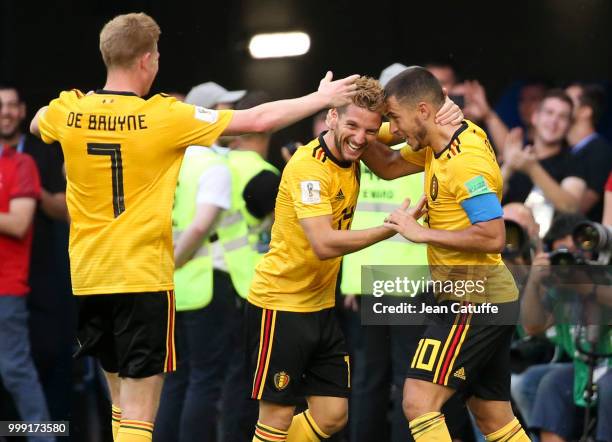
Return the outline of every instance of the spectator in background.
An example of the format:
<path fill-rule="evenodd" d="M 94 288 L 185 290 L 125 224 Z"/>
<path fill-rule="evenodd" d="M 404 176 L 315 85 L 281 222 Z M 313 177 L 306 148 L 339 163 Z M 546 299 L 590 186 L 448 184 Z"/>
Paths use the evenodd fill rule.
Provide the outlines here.
<path fill-rule="evenodd" d="M 0 145 L 0 325 L 0 377 L 4 385 L 15 401 L 21 420 L 38 422 L 50 420 L 47 405 L 31 355 L 28 327 L 28 313 L 26 305 L 26 294 L 30 291 L 27 283 L 28 277 L 30 253 L 33 233 L 32 222 L 37 201 L 40 197 L 40 182 L 34 161 L 28 156 L 7 145 Z M 30 440 L 45 441 L 55 441 L 54 437 L 32 439 Z"/>
<path fill-rule="evenodd" d="M 488 133 L 492 140 L 497 153 L 498 161 L 503 161 L 503 151 L 509 130 L 509 123 L 502 118 L 490 105 L 487 99 L 485 90 L 481 83 L 477 81 L 464 81 L 465 105 L 465 110 L 466 117 L 475 121 L 483 123 L 486 127 Z M 535 129 L 532 122 L 532 117 L 538 108 L 546 92 L 547 88 L 543 81 L 528 81 L 520 89 L 518 103 L 518 111 L 520 122 L 525 134 L 525 142 L 532 143 L 535 137 Z"/>
<path fill-rule="evenodd" d="M 571 272 L 571 282 L 567 282 L 567 272 L 554 272 L 551 266 L 551 252 L 576 252 L 577 248 L 572 236 L 575 226 L 585 220 L 581 214 L 562 214 L 557 216 L 544 240 L 548 252 L 538 253 L 535 257 L 523 295 L 521 309 L 521 321 L 527 333 L 532 336 L 540 335 L 554 326 L 554 341 L 573 362 L 535 365 L 530 368 L 530 385 L 523 385 L 524 402 L 521 410 L 527 418 L 529 426 L 540 431 L 541 442 L 558 442 L 576 439 L 580 434 L 580 413 L 577 405 L 585 406 L 583 393 L 587 385 L 587 374 L 588 368 L 578 355 L 576 343 L 585 344 L 579 336 L 576 324 L 582 323 L 587 315 L 591 315 L 599 305 L 611 305 L 610 285 L 594 285 L 588 276 L 576 268 Z M 594 375 L 598 386 L 598 398 L 596 441 L 612 441 L 612 429 L 609 418 L 612 414 L 612 373 L 606 360 L 599 359 Z M 595 352 L 610 354 L 610 327 L 601 326 L 589 341 L 597 341 Z M 591 324 L 596 324 L 601 320 L 591 316 L 587 321 Z"/>
<path fill-rule="evenodd" d="M 504 151 L 504 162 L 501 169 L 504 180 L 504 203 L 513 202 L 523 202 L 532 209 L 534 216 L 540 227 L 540 236 L 544 235 L 548 229 L 555 211 L 574 212 L 578 210 L 580 200 L 586 186 L 567 149 L 565 140 L 570 127 L 573 105 L 571 99 L 561 90 L 553 90 L 548 92 L 537 111 L 533 115 L 532 120 L 535 130 L 534 146 L 525 146 L 523 140 L 523 131 L 519 128 L 513 129 L 507 136 Z"/>
<path fill-rule="evenodd" d="M 433 74 L 440 83 L 442 87 L 446 89 L 448 95 L 460 108 L 464 108 L 464 101 L 463 97 L 465 92 L 464 88 L 464 84 L 460 82 L 454 66 L 448 62 L 430 62 L 425 65 L 425 68 Z"/>
<path fill-rule="evenodd" d="M 35 162 L 39 173 L 41 184 L 40 196 L 33 218 L 33 239 L 31 250 L 29 281 L 30 290 L 27 301 L 30 318 L 29 323 L 32 354 L 48 401 L 52 419 L 58 420 L 67 419 L 71 404 L 66 393 L 70 388 L 72 360 L 71 356 L 74 337 L 72 314 L 72 302 L 68 272 L 67 239 L 67 220 L 68 216 L 65 195 L 65 179 L 62 172 L 63 156 L 59 144 L 47 145 L 35 137 L 22 131 L 22 125 L 26 115 L 26 107 L 21 92 L 14 83 L 0 83 L 0 144 L 11 146 L 16 152 L 28 154 Z"/>
<path fill-rule="evenodd" d="M 258 417 L 257 403 L 249 399 L 251 385 L 247 376 L 245 334 L 243 313 L 246 299 L 256 265 L 269 248 L 273 212 L 280 182 L 280 172 L 267 161 L 270 144 L 271 134 L 267 133 L 241 135 L 231 139 L 228 144 L 232 150 L 227 154 L 228 162 L 232 176 L 233 199 L 231 208 L 241 216 L 235 223 L 242 225 L 243 233 L 247 236 L 242 248 L 236 249 L 227 243 L 223 246 L 223 257 L 224 263 L 231 277 L 232 286 L 224 295 L 231 299 L 234 306 L 231 315 L 226 321 L 231 324 L 231 340 L 228 353 L 229 361 L 225 379 L 221 403 L 221 439 L 225 442 L 238 442 L 249 440 Z M 248 109 L 270 101 L 270 96 L 264 91 L 253 91 L 247 93 L 235 106 L 236 110 Z M 242 238 L 233 238 L 234 243 Z"/>
<path fill-rule="evenodd" d="M 612 172 L 611 172 L 605 185 L 604 202 L 603 215 L 602 220 L 602 224 L 609 226 L 612 226 Z"/>
<path fill-rule="evenodd" d="M 601 86 L 575 83 L 566 88 L 566 92 L 574 102 L 573 121 L 568 134 L 568 140 L 573 160 L 582 170 L 581 175 L 585 181 L 587 187 L 580 201 L 580 211 L 593 221 L 600 222 L 603 212 L 603 199 L 605 183 L 612 168 L 612 147 L 601 135 L 596 132 L 596 127 L 602 115 L 605 102 L 605 92 Z"/>
<path fill-rule="evenodd" d="M 154 441 L 176 440 L 177 442 L 215 440 L 218 433 L 219 401 L 229 360 L 227 349 L 231 346 L 234 300 L 230 278 L 223 266 L 223 251 L 215 253 L 211 243 L 220 242 L 216 231 L 232 207 L 232 177 L 226 157 L 226 149 L 215 147 L 208 149 L 198 146 L 190 146 L 186 151 L 179 175 L 173 211 L 176 307 L 176 332 L 179 360 L 176 372 L 167 374 L 163 388 L 153 437 Z M 216 83 L 208 82 L 194 87 L 185 98 L 185 102 L 206 108 L 217 108 L 219 100 L 224 100 L 222 107 L 228 110 L 232 96 L 227 99 L 227 91 Z"/>

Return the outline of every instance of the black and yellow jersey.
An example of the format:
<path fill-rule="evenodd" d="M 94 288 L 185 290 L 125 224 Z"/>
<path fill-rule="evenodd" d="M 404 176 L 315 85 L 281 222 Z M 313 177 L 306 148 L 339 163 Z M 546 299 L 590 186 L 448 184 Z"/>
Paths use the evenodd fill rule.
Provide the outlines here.
<path fill-rule="evenodd" d="M 359 163 L 343 162 L 334 157 L 321 136 L 306 145 L 299 148 L 288 163 L 283 172 L 275 207 L 275 218 L 269 252 L 263 258 L 257 267 L 248 298 L 249 302 L 263 308 L 299 312 L 313 312 L 334 306 L 334 296 L 337 276 L 341 261 L 340 257 L 322 261 L 316 256 L 300 224 L 300 219 L 318 216 L 330 215 L 334 229 L 349 230 L 359 191 Z"/>
<path fill-rule="evenodd" d="M 131 93 L 104 91 L 86 95 L 77 90 L 63 92 L 52 101 L 38 124 L 44 142 L 60 141 L 63 150 L 67 175 L 67 202 L 71 220 L 69 245 L 73 291 L 76 295 L 163 291 L 173 289 L 173 250 L 171 228 L 171 213 L 177 177 L 185 148 L 193 144 L 207 146 L 212 144 L 228 125 L 232 116 L 232 111 L 215 111 L 183 103 L 171 97 L 160 94 L 145 100 Z"/>
<path fill-rule="evenodd" d="M 408 162 L 425 167 L 425 192 L 427 196 L 428 213 L 426 223 L 432 229 L 455 231 L 466 229 L 473 224 L 466 210 L 466 200 L 490 193 L 496 197 L 495 206 L 500 207 L 503 188 L 503 178 L 492 147 L 484 131 L 472 122 L 465 120 L 444 149 L 436 154 L 429 146 L 416 152 L 409 146 L 402 148 L 401 155 Z M 432 273 L 432 278 L 436 279 L 436 272 L 454 267 L 458 270 L 462 266 L 484 266 L 489 288 L 486 301 L 504 302 L 516 299 L 517 289 L 511 276 L 505 266 L 499 253 L 470 252 L 451 249 L 428 244 L 428 260 Z"/>

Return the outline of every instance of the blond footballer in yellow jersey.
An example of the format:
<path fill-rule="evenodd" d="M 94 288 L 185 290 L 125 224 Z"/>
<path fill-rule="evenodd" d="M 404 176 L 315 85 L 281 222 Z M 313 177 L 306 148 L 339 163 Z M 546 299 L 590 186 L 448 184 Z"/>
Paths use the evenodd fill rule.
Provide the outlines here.
<path fill-rule="evenodd" d="M 91 354 L 100 360 L 108 381 L 113 405 L 113 434 L 118 442 L 151 441 L 163 378 L 162 373 L 174 369 L 174 299 L 171 291 L 172 283 L 171 201 L 184 148 L 191 144 L 210 144 L 218 135 L 273 131 L 306 117 L 321 109 L 347 104 L 354 94 L 356 75 L 332 82 L 330 71 L 320 83 L 318 91 L 300 98 L 267 103 L 245 110 L 233 112 L 218 112 L 183 104 L 163 96 L 155 96 L 147 100 L 140 98 L 148 94 L 159 68 L 158 42 L 160 30 L 156 22 L 145 13 L 131 13 L 118 16 L 106 23 L 100 34 L 100 49 L 107 71 L 106 83 L 103 90 L 86 96 L 77 91 L 67 92 L 38 111 L 30 126 L 30 131 L 48 142 L 58 139 L 64 151 L 68 183 L 67 196 L 71 220 L 70 255 L 75 294 L 82 294 L 79 311 L 79 337 L 81 354 Z"/>
<path fill-rule="evenodd" d="M 391 229 L 380 226 L 363 230 L 349 230 L 359 188 L 358 161 L 371 143 L 375 142 L 382 120 L 384 96 L 378 81 L 363 77 L 357 81 L 357 92 L 350 105 L 329 110 L 327 121 L 330 130 L 297 151 L 284 170 L 277 198 L 270 250 L 257 267 L 248 300 L 246 322 L 253 387 L 251 397 L 259 400 L 259 419 L 253 441 L 284 441 L 320 440 L 338 431 L 346 424 L 350 383 L 350 367 L 343 337 L 333 311 L 335 283 L 341 256 L 390 237 Z M 305 395 L 309 409 L 294 417 L 295 406 Z M 450 121 L 456 118 L 458 108 L 450 103 L 444 111 L 451 113 Z"/>
<path fill-rule="evenodd" d="M 44 142 L 61 141 L 66 161 L 67 184 L 67 202 L 71 216 L 70 249 L 73 292 L 78 295 L 160 291 L 173 289 L 173 259 L 170 220 L 176 182 L 185 147 L 192 145 L 210 146 L 229 124 L 233 111 L 217 111 L 194 107 L 164 95 L 156 95 L 147 100 L 130 93 L 101 90 L 86 96 L 75 90 L 61 93 L 50 105 L 38 124 Z"/>
<path fill-rule="evenodd" d="M 272 239 L 269 251 L 257 268 L 249 296 L 249 302 L 261 307 L 299 312 L 317 311 L 334 306 L 335 287 L 341 256 L 334 257 L 323 261 L 317 256 L 300 224 L 300 220 L 318 216 L 329 216 L 331 225 L 335 230 L 349 230 L 359 190 L 359 162 L 339 161 L 330 151 L 324 138 L 320 137 L 299 148 L 284 169 L 275 206 L 275 222 L 272 229 Z"/>

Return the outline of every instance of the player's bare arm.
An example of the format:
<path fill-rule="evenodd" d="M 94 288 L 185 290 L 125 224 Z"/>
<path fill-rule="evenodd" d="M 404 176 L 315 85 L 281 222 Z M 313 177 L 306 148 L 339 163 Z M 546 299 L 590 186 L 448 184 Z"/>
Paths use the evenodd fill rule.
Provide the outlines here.
<path fill-rule="evenodd" d="M 500 253 L 505 243 L 505 227 L 502 217 L 474 224 L 464 230 L 451 231 L 426 228 L 422 226 L 417 222 L 421 214 L 411 209 L 407 210 L 403 206 L 392 213 L 387 219 L 384 225 L 396 231 L 409 240 L 418 243 L 425 243 L 440 247 L 456 250 L 471 252 Z"/>
<path fill-rule="evenodd" d="M 300 223 L 313 250 L 319 259 L 324 260 L 339 257 L 360 250 L 385 239 L 389 238 L 396 233 L 391 229 L 381 226 L 363 230 L 337 230 L 332 225 L 332 219 L 331 215 L 325 215 L 300 219 Z"/>
<path fill-rule="evenodd" d="M 32 134 L 39 138 L 41 137 L 39 129 L 39 121 L 42 116 L 46 111 L 48 107 L 49 106 L 45 106 L 41 108 L 40 108 L 35 115 L 30 124 L 30 130 L 31 134 Z"/>
<path fill-rule="evenodd" d="M 399 151 L 391 149 L 383 143 L 378 141 L 370 143 L 369 149 L 364 151 L 361 158 L 371 171 L 381 178 L 389 180 L 416 173 L 422 172 L 424 169 L 423 167 L 406 161 L 401 155 Z"/>
<path fill-rule="evenodd" d="M 332 81 L 333 75 L 329 70 L 326 75 L 321 81 L 317 91 L 308 95 L 294 99 L 281 100 L 263 104 L 246 110 L 235 111 L 231 121 L 223 133 L 227 135 L 235 135 L 252 132 L 269 132 L 278 130 L 307 117 L 324 108 L 340 107 L 350 103 L 350 99 L 355 93 L 356 87 L 355 82 L 360 75 L 354 75 L 338 80 Z"/>

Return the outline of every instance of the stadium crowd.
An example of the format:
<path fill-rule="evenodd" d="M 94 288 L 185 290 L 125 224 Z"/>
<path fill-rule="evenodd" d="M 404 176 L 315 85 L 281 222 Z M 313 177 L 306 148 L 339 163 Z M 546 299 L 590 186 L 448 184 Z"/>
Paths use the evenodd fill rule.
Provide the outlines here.
<path fill-rule="evenodd" d="M 510 95 L 517 98 L 513 105 L 493 106 L 483 86 L 476 80 L 459 79 L 450 63 L 426 64 L 467 118 L 487 130 L 503 175 L 503 218 L 527 235 L 518 252 L 503 255 L 506 262 L 524 273 L 517 278 L 523 310 L 512 348 L 512 401 L 515 412 L 532 438 L 545 442 L 576 440 L 587 429 L 597 440 L 612 441 L 612 378 L 609 330 L 605 323 L 600 335 L 607 356 L 594 361 L 595 405 L 583 393 L 589 391 L 588 366 L 576 348 L 575 327 L 552 311 L 552 300 L 560 290 L 544 283 L 559 253 L 580 254 L 571 232 L 585 220 L 612 226 L 612 146 L 602 133 L 611 133 L 605 107 L 607 92 L 601 85 L 577 82 L 565 85 L 532 80 L 521 82 Z M 248 264 L 253 250 L 259 255 L 266 254 L 283 165 L 269 163 L 271 133 L 219 137 L 206 151 L 195 145 L 186 150 L 185 163 L 202 163 L 201 169 L 180 172 L 173 213 L 176 296 L 176 371 L 166 375 L 153 435 L 153 441 L 249 441 L 257 419 L 257 402 L 248 398 L 253 385 L 246 374 L 243 312 L 254 269 Z M 76 441 L 112 441 L 110 422 L 115 418 L 101 370 L 91 357 L 75 359 L 76 307 L 69 280 L 68 245 L 69 216 L 66 203 L 66 181 L 61 148 L 57 143 L 47 146 L 26 131 L 26 105 L 21 88 L 11 83 L 0 83 L 0 380 L 0 420 L 71 421 L 71 437 Z M 408 441 L 412 437 L 402 409 L 403 380 L 420 333 L 414 325 L 362 325 L 360 273 L 362 265 L 427 266 L 425 246 L 393 238 L 345 257 L 336 290 L 336 312 L 350 348 L 352 385 L 348 425 L 331 440 L 358 442 Z M 374 227 L 407 197 L 416 202 L 423 192 L 423 173 L 388 181 L 380 180 L 361 162 L 361 186 L 352 228 Z M 228 90 L 211 81 L 194 86 L 186 95 L 174 94 L 181 101 L 208 109 L 249 109 L 271 100 L 265 91 Z M 447 423 L 453 440 L 484 440 L 465 405 L 454 397 L 444 407 Z M 571 294 L 579 299 L 591 299 L 609 308 L 612 304 L 605 290 Z M 329 111 L 322 111 L 313 118 L 313 139 L 328 129 Z M 383 87 L 407 66 L 395 62 L 378 76 Z M 286 140 L 281 155 L 287 162 L 302 143 Z M 589 409 L 594 428 L 584 428 L 584 413 Z"/>

